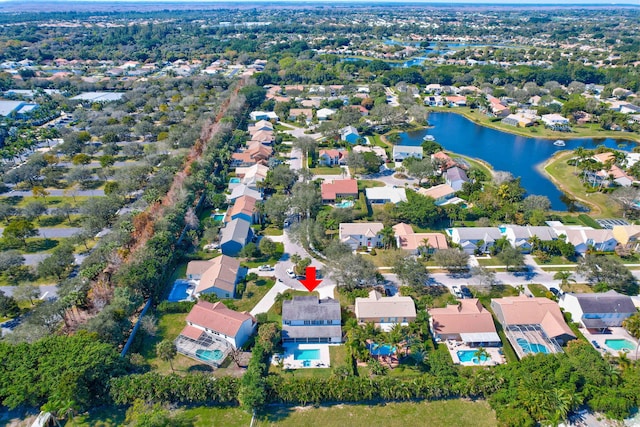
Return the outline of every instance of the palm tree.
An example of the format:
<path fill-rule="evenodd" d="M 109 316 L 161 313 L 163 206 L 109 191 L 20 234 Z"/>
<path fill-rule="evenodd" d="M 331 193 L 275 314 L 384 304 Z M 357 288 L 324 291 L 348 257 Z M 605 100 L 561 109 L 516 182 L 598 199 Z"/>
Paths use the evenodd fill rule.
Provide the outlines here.
<path fill-rule="evenodd" d="M 637 313 L 629 317 L 624 320 L 622 325 L 629 333 L 633 337 L 637 340 L 640 340 L 640 313 Z M 638 351 L 640 348 L 640 342 L 636 344 L 636 348 L 635 356 L 636 360 L 638 356 Z"/>
<path fill-rule="evenodd" d="M 483 347 L 478 347 L 473 356 L 478 358 L 478 360 L 481 364 L 491 358 L 489 352 Z"/>
<path fill-rule="evenodd" d="M 157 344 L 156 348 L 156 352 L 159 358 L 165 361 L 169 362 L 172 372 L 175 371 L 172 364 L 172 360 L 176 357 L 177 353 L 177 349 L 173 341 L 169 340 L 164 340 Z"/>
<path fill-rule="evenodd" d="M 389 249 L 395 247 L 396 243 L 395 232 L 392 227 L 385 227 L 380 231 L 381 237 L 381 241 L 385 249 Z"/>
<path fill-rule="evenodd" d="M 576 282 L 576 281 L 573 277 L 573 273 L 569 271 L 559 271 L 554 274 L 553 278 L 557 280 L 561 280 L 560 288 L 564 291 L 569 282 L 577 283 Z"/>

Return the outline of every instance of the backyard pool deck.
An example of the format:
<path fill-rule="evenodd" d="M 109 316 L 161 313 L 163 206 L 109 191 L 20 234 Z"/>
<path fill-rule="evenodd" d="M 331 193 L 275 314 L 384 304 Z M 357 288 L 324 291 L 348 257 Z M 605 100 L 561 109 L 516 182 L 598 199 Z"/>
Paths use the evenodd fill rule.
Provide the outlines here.
<path fill-rule="evenodd" d="M 272 359 L 272 364 L 279 364 L 281 358 L 282 360 L 284 369 L 296 369 L 319 368 L 330 368 L 330 359 L 329 344 L 303 344 L 289 343 L 284 345 L 285 352 L 281 355 L 275 355 Z M 296 360 L 294 354 L 295 356 L 296 351 L 303 351 L 306 350 L 319 350 L 319 358 L 311 360 Z"/>
<path fill-rule="evenodd" d="M 483 347 L 489 355 L 489 357 L 486 361 L 482 361 L 478 363 L 473 363 L 472 361 L 464 362 L 459 359 L 457 352 L 460 351 L 477 351 L 479 348 L 469 346 L 462 342 L 450 341 L 446 341 L 446 345 L 454 364 L 458 364 L 464 366 L 493 366 L 506 363 L 506 357 L 500 352 L 502 347 Z"/>
<path fill-rule="evenodd" d="M 602 354 L 607 353 L 618 358 L 620 352 L 624 352 L 629 359 L 636 360 L 636 349 L 638 344 L 637 340 L 630 336 L 628 332 L 623 327 L 612 327 L 607 330 L 607 333 L 596 333 L 597 331 L 587 329 L 583 327 L 580 327 L 580 331 L 592 346 L 594 341 L 599 345 L 600 349 L 595 348 Z M 609 340 L 625 340 L 631 343 L 635 346 L 632 350 L 616 350 L 609 347 L 605 342 Z M 638 356 L 640 356 L 640 352 L 638 352 Z"/>

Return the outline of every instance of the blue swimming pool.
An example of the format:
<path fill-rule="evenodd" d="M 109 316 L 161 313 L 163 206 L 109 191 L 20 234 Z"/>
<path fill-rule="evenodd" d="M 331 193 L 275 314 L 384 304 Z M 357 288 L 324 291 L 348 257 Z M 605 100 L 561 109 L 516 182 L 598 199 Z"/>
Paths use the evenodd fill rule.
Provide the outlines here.
<path fill-rule="evenodd" d="M 235 184 L 237 184 L 241 182 L 241 179 L 237 177 L 234 177 L 230 178 L 229 182 Z"/>
<path fill-rule="evenodd" d="M 393 347 L 387 344 L 380 345 L 376 343 L 369 344 L 369 350 L 372 356 L 389 356 L 395 354 L 397 349 L 394 345 Z"/>
<path fill-rule="evenodd" d="M 340 203 L 335 204 L 335 207 L 338 208 L 349 208 L 354 206 L 354 201 L 346 200 L 345 201 L 341 201 Z"/>
<path fill-rule="evenodd" d="M 180 279 L 175 281 L 171 291 L 168 298 L 168 301 L 173 302 L 183 301 L 188 299 L 189 295 L 187 291 L 190 287 L 189 281 Z"/>
<path fill-rule="evenodd" d="M 635 344 L 625 339 L 605 339 L 605 345 L 610 348 L 617 351 L 626 350 L 633 350 L 636 348 Z"/>
<path fill-rule="evenodd" d="M 479 364 L 481 362 L 485 362 L 491 358 L 484 355 L 482 355 L 479 357 L 475 355 L 476 350 L 457 350 L 457 355 L 461 363 L 462 362 L 471 362 L 475 364 Z"/>
<path fill-rule="evenodd" d="M 225 216 L 225 214 L 221 214 L 217 213 L 216 214 L 212 214 L 212 216 L 211 216 L 214 221 L 222 222 L 224 220 Z"/>
<path fill-rule="evenodd" d="M 312 360 L 321 360 L 320 353 L 320 349 L 298 349 L 293 352 L 294 360 L 301 360 L 305 361 Z"/>
<path fill-rule="evenodd" d="M 218 361 L 222 359 L 224 354 L 221 350 L 210 350 L 198 349 L 195 354 L 198 359 L 205 361 Z"/>
<path fill-rule="evenodd" d="M 530 354 L 528 353 L 536 354 L 540 353 L 545 354 L 551 353 L 546 346 L 541 344 L 533 343 L 528 342 L 525 338 L 517 338 L 516 342 L 522 349 L 525 354 Z"/>

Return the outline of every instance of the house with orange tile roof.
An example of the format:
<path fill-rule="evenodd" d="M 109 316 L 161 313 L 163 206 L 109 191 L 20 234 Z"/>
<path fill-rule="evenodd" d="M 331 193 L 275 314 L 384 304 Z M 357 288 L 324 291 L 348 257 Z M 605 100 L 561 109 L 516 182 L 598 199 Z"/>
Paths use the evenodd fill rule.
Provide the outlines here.
<path fill-rule="evenodd" d="M 321 195 L 323 203 L 334 203 L 339 199 L 353 198 L 354 200 L 358 198 L 358 192 L 357 181 L 354 179 L 344 179 L 340 180 L 334 180 L 329 183 L 321 183 Z"/>
<path fill-rule="evenodd" d="M 346 158 L 346 150 L 340 149 L 320 149 L 318 157 L 318 163 L 323 166 L 334 166 L 339 165 L 344 163 Z"/>
<path fill-rule="evenodd" d="M 480 301 L 475 298 L 470 299 L 461 299 L 455 304 L 450 304 L 443 308 L 432 308 L 428 310 L 430 327 L 432 334 L 437 341 L 443 341 L 450 340 L 464 343 L 470 346 L 481 346 L 485 347 L 494 346 L 501 346 L 501 340 L 497 332 L 491 313 L 483 307 Z"/>
<path fill-rule="evenodd" d="M 256 210 L 256 204 L 257 200 L 250 196 L 244 195 L 237 198 L 232 206 L 228 212 L 226 217 L 227 221 L 230 221 L 239 218 L 243 219 L 247 221 L 251 224 L 259 223 L 259 218 L 258 214 Z"/>
<path fill-rule="evenodd" d="M 192 309 L 186 318 L 187 327 L 180 333 L 192 337 L 198 334 L 193 329 L 199 330 L 201 334 L 205 333 L 227 341 L 235 348 L 241 347 L 255 331 L 257 324 L 256 319 L 248 313 L 235 311 L 228 308 L 221 302 L 212 303 L 200 300 Z"/>
<path fill-rule="evenodd" d="M 415 233 L 411 227 L 411 226 L 405 223 L 399 223 L 392 227 L 395 234 L 397 247 L 408 252 L 413 255 L 416 255 L 423 251 L 427 253 L 434 253 L 435 251 L 448 248 L 448 244 L 445 235 L 441 233 Z"/>

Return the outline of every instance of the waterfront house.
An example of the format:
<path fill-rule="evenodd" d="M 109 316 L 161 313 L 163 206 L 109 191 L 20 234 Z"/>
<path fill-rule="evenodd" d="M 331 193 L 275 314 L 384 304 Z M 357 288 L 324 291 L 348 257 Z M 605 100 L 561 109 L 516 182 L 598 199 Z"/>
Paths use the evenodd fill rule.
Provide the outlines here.
<path fill-rule="evenodd" d="M 241 270 L 239 260 L 225 255 L 208 260 L 196 260 L 188 262 L 186 273 L 187 279 L 195 281 L 196 285 L 193 294 L 197 297 L 202 294 L 215 294 L 220 298 L 234 298 L 236 286 L 240 279 Z"/>
<path fill-rule="evenodd" d="M 328 167 L 344 164 L 346 157 L 346 151 L 342 149 L 320 149 L 318 157 L 318 163 L 322 166 L 330 166 Z"/>
<path fill-rule="evenodd" d="M 463 107 L 467 105 L 467 101 L 465 96 L 447 96 L 446 99 L 449 106 L 454 107 Z"/>
<path fill-rule="evenodd" d="M 614 226 L 612 229 L 612 233 L 617 242 L 625 248 L 631 251 L 636 252 L 640 251 L 640 225 L 628 225 L 624 226 Z"/>
<path fill-rule="evenodd" d="M 284 300 L 282 304 L 282 343 L 342 343 L 341 312 L 340 303 L 332 298 L 320 299 L 316 296 L 298 296 L 290 300 Z"/>
<path fill-rule="evenodd" d="M 415 233 L 409 224 L 400 223 L 393 226 L 396 239 L 396 243 L 398 248 L 408 252 L 412 255 L 417 255 L 422 252 L 424 253 L 431 254 L 438 250 L 447 249 L 448 245 L 445 235 L 441 233 Z"/>
<path fill-rule="evenodd" d="M 438 206 L 446 204 L 451 199 L 455 196 L 456 190 L 452 188 L 449 184 L 441 184 L 430 188 L 420 188 L 417 192 L 425 197 L 429 197 L 433 198 Z"/>
<path fill-rule="evenodd" d="M 368 249 L 379 247 L 381 246 L 382 240 L 381 232 L 384 227 L 383 223 L 375 222 L 365 222 L 361 223 L 339 223 L 339 241 L 351 247 L 354 251 L 360 247 L 364 247 Z"/>
<path fill-rule="evenodd" d="M 225 227 L 221 229 L 220 249 L 223 254 L 233 256 L 237 255 L 240 251 L 253 237 L 253 233 L 250 222 L 242 218 L 237 218 L 228 222 Z"/>
<path fill-rule="evenodd" d="M 345 141 L 351 144 L 358 144 L 362 139 L 359 134 L 357 129 L 352 126 L 346 126 L 340 130 L 340 137 L 342 141 Z"/>
<path fill-rule="evenodd" d="M 383 187 L 374 187 L 365 189 L 365 194 L 367 201 L 371 204 L 382 204 L 391 203 L 396 204 L 407 201 L 406 192 L 405 188 L 398 188 L 390 186 Z"/>
<path fill-rule="evenodd" d="M 449 229 L 452 242 L 460 246 L 463 251 L 471 255 L 477 251 L 481 253 L 485 253 L 489 251 L 496 241 L 502 237 L 500 230 L 496 227 L 461 227 Z"/>
<path fill-rule="evenodd" d="M 541 121 L 546 127 L 556 131 L 570 131 L 569 124 L 569 120 L 561 115 L 554 113 L 552 114 L 546 114 L 541 116 Z"/>
<path fill-rule="evenodd" d="M 504 234 L 512 246 L 524 253 L 528 253 L 532 250 L 532 245 L 531 243 L 533 238 L 537 238 L 541 241 L 547 241 L 556 240 L 558 237 L 554 229 L 548 226 L 530 226 L 508 225 L 504 225 Z"/>
<path fill-rule="evenodd" d="M 637 311 L 631 297 L 619 293 L 613 290 L 603 293 L 566 293 L 560 296 L 559 301 L 559 305 L 566 312 L 571 313 L 573 322 L 579 322 L 586 328 L 592 330 L 605 330 L 611 327 L 621 327 L 623 320 L 638 312 Z"/>
<path fill-rule="evenodd" d="M 180 334 L 196 340 L 201 339 L 202 333 L 210 335 L 214 338 L 221 339 L 227 342 L 234 348 L 240 348 L 253 334 L 257 327 L 257 321 L 253 316 L 245 312 L 239 312 L 229 309 L 221 302 L 211 303 L 200 299 L 193 307 L 185 319 L 187 325 Z"/>
<path fill-rule="evenodd" d="M 339 199 L 345 199 L 350 198 L 354 200 L 358 198 L 358 190 L 357 181 L 354 179 L 344 179 L 340 180 L 334 180 L 329 183 L 321 183 L 321 195 L 323 203 L 334 203 Z"/>
<path fill-rule="evenodd" d="M 524 295 L 514 297 L 505 297 L 492 300 L 491 307 L 502 326 L 505 333 L 520 358 L 528 354 L 543 353 L 556 353 L 562 351 L 560 345 L 576 338 L 574 334 L 566 323 L 557 303 L 547 298 L 535 297 L 528 297 Z"/>
<path fill-rule="evenodd" d="M 412 157 L 419 159 L 423 159 L 423 148 L 420 146 L 413 146 L 393 145 L 393 160 L 396 162 L 401 162 L 406 159 Z"/>
<path fill-rule="evenodd" d="M 467 176 L 465 170 L 457 166 L 455 166 L 450 168 L 445 171 L 445 179 L 446 183 L 452 187 L 456 191 L 461 190 L 464 183 L 469 182 L 469 178 Z"/>
<path fill-rule="evenodd" d="M 359 324 L 372 323 L 383 330 L 388 332 L 394 325 L 399 324 L 405 326 L 416 320 L 416 310 L 414 302 L 411 297 L 405 296 L 401 296 L 397 294 L 391 297 L 383 297 L 377 290 L 371 290 L 367 298 L 359 297 L 355 298 L 355 315 Z"/>
<path fill-rule="evenodd" d="M 430 327 L 432 334 L 436 341 L 445 341 L 450 340 L 464 343 L 470 346 L 477 347 L 477 346 L 490 347 L 501 346 L 501 340 L 497 332 L 491 313 L 484 308 L 477 298 L 459 300 L 456 304 L 452 304 L 448 305 L 444 308 L 434 308 L 428 309 Z"/>
<path fill-rule="evenodd" d="M 582 228 L 576 229 L 566 229 L 564 233 L 566 236 L 566 241 L 573 244 L 577 253 L 583 255 L 590 249 L 600 252 L 611 252 L 615 249 L 617 242 L 611 230 L 603 229 L 597 230 L 586 227 Z"/>

